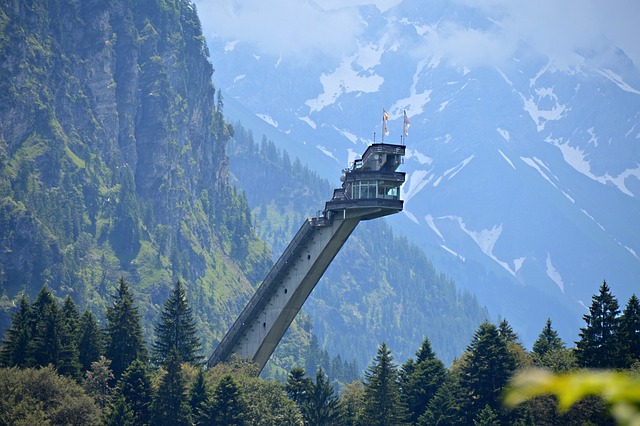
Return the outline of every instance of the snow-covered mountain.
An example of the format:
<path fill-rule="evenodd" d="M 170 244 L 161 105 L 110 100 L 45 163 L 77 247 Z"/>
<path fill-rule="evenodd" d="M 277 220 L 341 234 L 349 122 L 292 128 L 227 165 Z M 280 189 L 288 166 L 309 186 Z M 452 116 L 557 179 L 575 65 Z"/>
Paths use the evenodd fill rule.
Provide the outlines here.
<path fill-rule="evenodd" d="M 383 106 L 389 113 L 389 143 L 400 143 L 404 110 L 411 120 L 405 161 L 404 214 L 389 221 L 424 249 L 436 267 L 473 292 L 495 318 L 506 317 L 527 344 L 533 342 L 549 316 L 565 341 L 575 340 L 591 297 L 605 278 L 624 307 L 631 293 L 640 291 L 640 56 L 633 50 L 640 33 L 631 17 L 640 15 L 636 4 L 620 2 L 601 10 L 578 1 L 542 2 L 525 6 L 499 0 L 478 4 L 471 0 L 457 2 L 406 0 L 388 0 L 362 6 L 358 0 L 339 4 L 326 0 L 291 6 L 292 1 L 227 3 L 215 7 L 204 0 L 197 2 L 215 69 L 214 82 L 224 93 L 226 115 L 244 120 L 260 118 L 271 138 L 337 184 L 340 170 L 371 142 L 381 140 Z"/>

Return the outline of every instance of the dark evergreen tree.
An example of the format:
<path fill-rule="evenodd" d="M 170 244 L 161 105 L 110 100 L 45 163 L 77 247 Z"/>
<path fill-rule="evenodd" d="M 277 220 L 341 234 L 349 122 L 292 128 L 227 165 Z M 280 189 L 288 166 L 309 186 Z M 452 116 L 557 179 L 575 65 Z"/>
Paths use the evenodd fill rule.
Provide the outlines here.
<path fill-rule="evenodd" d="M 592 303 L 589 309 L 590 313 L 583 316 L 586 326 L 580 329 L 580 339 L 576 344 L 576 355 L 581 366 L 589 368 L 614 368 L 620 365 L 619 319 L 619 307 L 616 298 L 612 295 L 606 281 L 600 287 L 599 294 L 592 297 Z"/>
<path fill-rule="evenodd" d="M 628 368 L 635 362 L 640 361 L 640 302 L 634 293 L 630 298 L 621 317 L 620 324 L 620 339 L 622 343 L 621 347 L 622 351 L 621 357 L 622 361 L 622 366 Z"/>
<path fill-rule="evenodd" d="M 65 327 L 63 314 L 61 309 L 50 290 L 45 286 L 40 291 L 33 305 L 34 321 L 34 331 L 28 349 L 28 366 L 35 367 L 42 367 L 50 364 L 57 368 L 59 364 L 60 355 L 62 348 L 62 339 Z"/>
<path fill-rule="evenodd" d="M 467 423 L 471 423 L 482 409 L 487 405 L 497 412 L 500 410 L 499 396 L 515 370 L 516 366 L 516 360 L 508 348 L 506 340 L 501 337 L 496 326 L 487 322 L 483 322 L 475 333 L 467 350 L 469 354 L 468 358 L 462 364 L 460 370 L 460 379 L 461 387 L 468 396 L 465 402 L 465 408 L 467 416 Z"/>
<path fill-rule="evenodd" d="M 473 426 L 500 426 L 501 424 L 499 418 L 498 413 L 488 405 L 481 410 L 473 421 Z"/>
<path fill-rule="evenodd" d="M 453 426 L 465 424 L 465 419 L 461 404 L 464 398 L 463 392 L 456 378 L 449 376 L 443 383 L 429 403 L 426 411 L 418 420 L 417 424 L 421 426 L 430 426 L 434 425 L 443 426 Z"/>
<path fill-rule="evenodd" d="M 334 389 L 329 382 L 328 378 L 322 369 L 318 369 L 316 373 L 316 378 L 315 383 L 311 383 L 307 397 L 301 407 L 301 411 L 307 425 L 334 425 L 338 423 L 339 417 L 339 399 L 334 393 Z"/>
<path fill-rule="evenodd" d="M 513 329 L 506 319 L 504 319 L 499 323 L 498 328 L 499 334 L 508 342 L 518 343 L 518 336 Z"/>
<path fill-rule="evenodd" d="M 18 301 L 19 306 L 17 311 L 12 314 L 11 328 L 6 332 L 6 336 L 0 349 L 0 366 L 5 367 L 25 367 L 27 363 L 27 358 L 28 350 L 34 330 L 34 320 L 31 305 L 25 295 L 22 295 Z"/>
<path fill-rule="evenodd" d="M 160 323 L 155 327 L 156 340 L 153 346 L 153 357 L 155 362 L 162 365 L 169 353 L 174 349 L 177 351 L 180 361 L 196 365 L 202 362 L 203 357 L 200 353 L 201 347 L 200 339 L 197 335 L 196 323 L 193 317 L 193 312 L 187 301 L 185 288 L 182 283 L 178 280 L 172 293 L 165 303 L 160 318 Z"/>
<path fill-rule="evenodd" d="M 63 301 L 62 310 L 65 321 L 69 329 L 70 333 L 74 336 L 78 336 L 78 331 L 80 320 L 80 316 L 78 311 L 77 306 L 72 298 L 68 294 Z"/>
<path fill-rule="evenodd" d="M 234 378 L 230 375 L 224 375 L 214 390 L 210 411 L 211 424 L 218 425 L 240 426 L 245 424 L 244 415 L 246 408 L 241 391 Z"/>
<path fill-rule="evenodd" d="M 398 380 L 398 370 L 396 366 L 393 362 L 393 358 L 386 344 L 382 343 L 379 348 L 376 356 L 372 365 L 368 367 L 365 373 L 365 407 L 363 415 L 365 424 L 385 426 L 401 424 L 405 416 L 405 411 L 401 401 Z"/>
<path fill-rule="evenodd" d="M 61 334 L 61 347 L 58 365 L 58 373 L 80 380 L 82 376 L 80 360 L 79 359 L 78 338 L 79 316 L 76 304 L 70 296 L 67 296 L 63 302 L 62 313 L 64 322 Z"/>
<path fill-rule="evenodd" d="M 119 396 L 115 402 L 112 412 L 109 414 L 105 423 L 106 426 L 133 426 L 142 425 L 144 424 L 136 423 L 135 419 L 134 414 L 130 407 L 123 396 Z"/>
<path fill-rule="evenodd" d="M 414 425 L 426 410 L 429 403 L 443 383 L 447 375 L 447 371 L 444 365 L 435 355 L 431 347 L 429 339 L 425 338 L 420 348 L 416 353 L 416 358 L 415 362 L 411 357 L 402 367 L 400 373 L 400 387 L 402 398 L 407 409 L 407 420 Z"/>
<path fill-rule="evenodd" d="M 309 394 L 312 383 L 310 379 L 306 375 L 306 371 L 300 367 L 293 367 L 288 376 L 285 388 L 289 398 L 295 402 L 300 406 L 304 404 Z"/>
<path fill-rule="evenodd" d="M 306 356 L 305 357 L 306 361 L 304 370 L 309 371 L 316 371 L 320 366 L 321 368 L 323 363 L 322 356 L 322 352 L 319 346 L 316 334 L 312 334 Z"/>
<path fill-rule="evenodd" d="M 541 358 L 551 351 L 556 350 L 564 349 L 565 345 L 563 341 L 559 337 L 557 331 L 552 328 L 550 318 L 548 318 L 544 327 L 538 338 L 534 343 L 532 349 L 534 354 Z"/>
<path fill-rule="evenodd" d="M 79 321 L 78 334 L 79 341 L 78 342 L 79 360 L 82 371 L 88 371 L 91 367 L 91 363 L 98 361 L 104 350 L 104 342 L 103 336 L 93 315 L 90 310 L 87 309 L 83 314 Z"/>
<path fill-rule="evenodd" d="M 124 399 L 127 405 L 132 411 L 136 426 L 150 424 L 150 411 L 153 398 L 153 393 L 150 374 L 148 373 L 146 364 L 138 359 L 132 362 L 122 375 L 118 383 L 117 391 Z"/>
<path fill-rule="evenodd" d="M 208 414 L 208 403 L 210 398 L 210 394 L 206 384 L 204 370 L 200 369 L 194 383 L 189 392 L 189 401 L 194 422 L 197 425 L 205 425 L 211 423 Z"/>
<path fill-rule="evenodd" d="M 112 361 L 111 366 L 114 376 L 118 379 L 130 364 L 137 359 L 146 360 L 147 353 L 143 337 L 140 315 L 136 306 L 128 284 L 121 276 L 116 293 L 113 297 L 114 301 L 112 306 L 106 309 L 107 324 L 105 332 L 106 338 L 106 357 Z"/>
<path fill-rule="evenodd" d="M 170 426 L 174 425 L 181 426 L 191 424 L 191 415 L 185 381 L 181 369 L 180 356 L 175 348 L 169 354 L 164 365 L 165 373 L 160 380 L 156 395 L 152 403 L 151 418 L 151 424 L 159 426 Z"/>

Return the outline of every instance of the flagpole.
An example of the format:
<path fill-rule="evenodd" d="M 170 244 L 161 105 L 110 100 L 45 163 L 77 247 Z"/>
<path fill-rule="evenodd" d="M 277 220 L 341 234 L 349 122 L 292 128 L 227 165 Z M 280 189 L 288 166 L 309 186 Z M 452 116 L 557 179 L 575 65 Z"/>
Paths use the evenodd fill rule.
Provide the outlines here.
<path fill-rule="evenodd" d="M 382 125 L 381 139 L 381 143 L 384 143 L 385 124 L 385 108 L 383 107 Z"/>

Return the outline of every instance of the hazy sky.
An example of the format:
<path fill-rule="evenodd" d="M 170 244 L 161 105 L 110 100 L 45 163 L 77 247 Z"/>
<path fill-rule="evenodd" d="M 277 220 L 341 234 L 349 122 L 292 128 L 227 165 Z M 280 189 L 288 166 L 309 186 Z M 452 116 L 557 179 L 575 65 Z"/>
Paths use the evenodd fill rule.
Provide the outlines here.
<path fill-rule="evenodd" d="M 551 58 L 556 65 L 562 67 L 579 64 L 582 58 L 575 52 L 586 52 L 605 66 L 614 46 L 622 48 L 640 70 L 640 0 L 542 0 L 528 1 L 506 0 L 453 0 L 461 5 L 479 10 L 491 19 L 492 23 L 481 28 L 473 28 L 442 19 L 422 24 L 427 28 L 421 48 L 427 54 L 437 55 L 459 65 L 493 65 L 510 58 L 519 46 L 528 45 Z M 380 12 L 385 12 L 404 0 L 269 0 L 195 0 L 205 34 L 210 40 L 214 35 L 225 41 L 237 40 L 252 44 L 260 54 L 279 56 L 306 55 L 310 52 L 337 55 L 347 54 L 356 50 L 359 37 L 368 25 L 361 13 L 360 5 L 374 4 Z M 423 1 L 426 11 L 429 7 L 429 1 Z M 419 19 L 414 16 L 406 16 L 410 20 Z"/>

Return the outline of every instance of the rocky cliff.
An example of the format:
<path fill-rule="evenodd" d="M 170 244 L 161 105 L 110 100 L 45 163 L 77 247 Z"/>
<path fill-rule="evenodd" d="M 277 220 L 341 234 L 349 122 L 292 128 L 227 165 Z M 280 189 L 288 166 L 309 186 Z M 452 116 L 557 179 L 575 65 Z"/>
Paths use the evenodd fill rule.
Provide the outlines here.
<path fill-rule="evenodd" d="M 0 284 L 5 312 L 20 291 L 33 296 L 46 283 L 60 296 L 70 293 L 81 306 L 104 307 L 119 275 L 125 275 L 136 291 L 146 320 L 152 320 L 168 293 L 172 281 L 185 279 L 208 346 L 219 337 L 252 291 L 252 283 L 265 272 L 270 256 L 265 246 L 253 233 L 247 201 L 228 184 L 225 146 L 233 130 L 222 119 L 223 100 L 212 85 L 212 67 L 195 8 L 189 0 L 88 1 L 62 0 L 7 0 L 0 7 L 0 248 Z"/>

